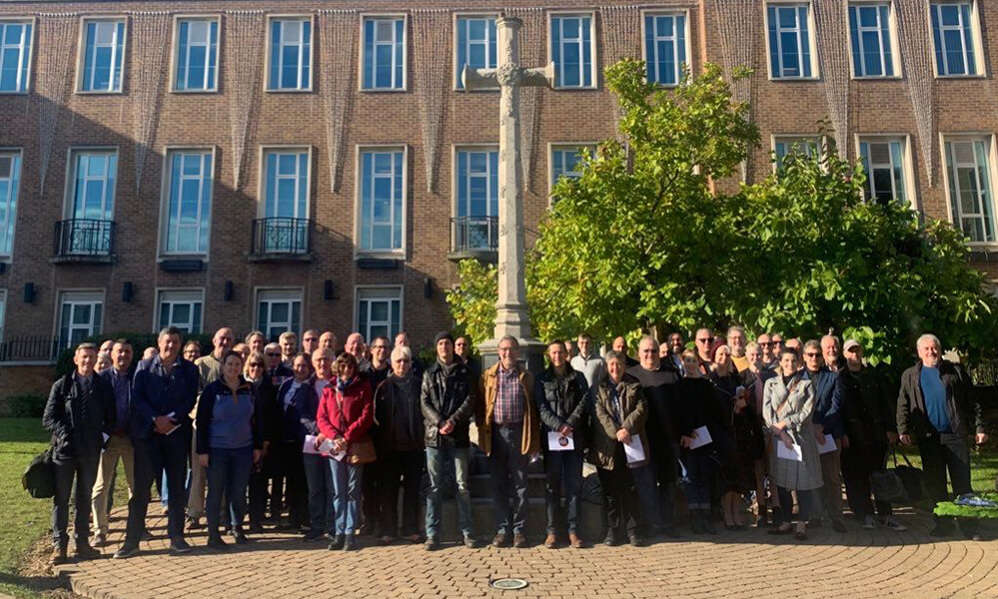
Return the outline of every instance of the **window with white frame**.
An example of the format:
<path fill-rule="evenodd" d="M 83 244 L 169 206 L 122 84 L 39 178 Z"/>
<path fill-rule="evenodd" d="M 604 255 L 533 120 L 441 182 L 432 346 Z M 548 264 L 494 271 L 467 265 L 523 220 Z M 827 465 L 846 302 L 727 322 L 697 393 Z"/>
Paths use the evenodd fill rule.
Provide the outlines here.
<path fill-rule="evenodd" d="M 456 151 L 456 194 L 457 206 L 455 238 L 455 250 L 482 249 L 496 249 L 498 242 L 498 164 L 499 156 L 497 148 L 461 148 Z"/>
<path fill-rule="evenodd" d="M 168 152 L 167 163 L 169 183 L 165 207 L 163 245 L 163 254 L 207 254 L 210 225 L 213 188 L 213 157 L 211 151 L 199 150 L 173 150 Z"/>
<path fill-rule="evenodd" d="M 868 200 L 873 199 L 882 203 L 893 201 L 903 204 L 907 204 L 906 182 L 905 139 L 872 137 L 870 138 L 860 138 L 860 157 L 867 175 L 867 179 L 864 197 Z"/>
<path fill-rule="evenodd" d="M 366 90 L 400 90 L 405 88 L 405 17 L 380 17 L 366 17 L 363 22 L 363 73 L 362 88 Z"/>
<path fill-rule="evenodd" d="M 958 76 L 979 74 L 977 57 L 975 53 L 975 38 L 973 24 L 975 10 L 973 4 L 968 2 L 948 3 L 930 3 L 930 9 L 937 76 Z"/>
<path fill-rule="evenodd" d="M 257 297 L 257 320 L 258 330 L 262 331 L 268 340 L 276 341 L 281 333 L 289 331 L 299 334 L 300 330 L 302 301 L 302 292 L 298 289 L 280 289 L 278 290 L 259 290 Z"/>
<path fill-rule="evenodd" d="M 566 15 L 556 14 L 551 16 L 551 60 L 555 63 L 557 71 L 556 83 L 558 88 L 594 88 L 594 57 L 595 53 L 592 32 L 593 15 Z"/>
<path fill-rule="evenodd" d="M 809 158 L 817 155 L 821 155 L 823 151 L 822 142 L 820 138 L 801 136 L 776 136 L 774 140 L 775 166 L 777 172 L 781 170 L 783 160 L 787 155 L 792 154 L 802 155 Z"/>
<path fill-rule="evenodd" d="M 311 89 L 311 20 L 307 18 L 275 18 L 270 21 L 271 44 L 270 44 L 268 89 L 275 91 L 298 91 Z"/>
<path fill-rule="evenodd" d="M 175 91 L 215 91 L 217 87 L 218 19 L 194 19 L 185 18 L 177 20 Z"/>
<path fill-rule="evenodd" d="M 71 155 L 72 186 L 67 209 L 69 218 L 76 220 L 112 221 L 116 188 L 117 151 L 113 150 L 74 150 Z"/>
<path fill-rule="evenodd" d="M 0 150 L 0 257 L 11 257 L 18 198 L 21 162 L 21 151 Z"/>
<path fill-rule="evenodd" d="M 0 342 L 3 342 L 5 321 L 6 305 L 6 301 L 7 297 L 6 290 L 0 289 Z"/>
<path fill-rule="evenodd" d="M 120 92 L 122 88 L 122 74 L 126 25 L 124 20 L 85 20 L 84 25 L 82 61 L 82 74 L 79 90 L 85 92 Z"/>
<path fill-rule="evenodd" d="M 403 247 L 404 205 L 405 201 L 404 186 L 404 151 L 400 149 L 371 149 L 361 151 L 360 161 L 361 165 L 360 206 L 359 215 L 360 241 L 359 250 L 365 252 L 401 252 Z"/>
<path fill-rule="evenodd" d="M 686 14 L 646 14 L 644 18 L 645 54 L 647 77 L 649 82 L 665 86 L 677 85 L 682 78 L 682 66 L 687 60 L 686 33 Z"/>
<path fill-rule="evenodd" d="M 991 151 L 991 140 L 987 137 L 947 139 L 944 144 L 948 183 L 948 190 L 953 222 L 973 243 L 990 243 L 995 241 L 994 220 L 994 202 L 990 159 Z"/>
<path fill-rule="evenodd" d="M 265 174 L 264 179 L 265 186 L 264 194 L 262 231 L 263 251 L 273 253 L 287 253 L 308 247 L 310 170 L 309 150 L 305 149 L 274 149 L 264 151 Z"/>
<path fill-rule="evenodd" d="M 88 338 L 100 333 L 102 328 L 103 306 L 104 299 L 102 292 L 90 291 L 67 291 L 60 293 L 58 313 L 58 336 L 60 348 L 69 348 L 74 347 Z"/>
<path fill-rule="evenodd" d="M 577 144 L 560 144 L 551 146 L 551 185 L 553 186 L 560 178 L 565 177 L 573 179 L 578 179 L 581 175 L 579 167 L 582 156 L 582 151 L 587 150 L 591 153 L 595 150 L 595 146 L 588 144 L 579 145 Z"/>
<path fill-rule="evenodd" d="M 456 64 L 455 79 L 457 89 L 463 89 L 461 75 L 465 65 L 474 69 L 497 68 L 497 37 L 496 18 L 487 16 L 461 16 L 456 19 Z"/>
<path fill-rule="evenodd" d="M 158 295 L 158 317 L 156 330 L 161 330 L 166 327 L 173 326 L 179 329 L 184 335 L 201 333 L 203 302 L 203 290 L 161 290 Z"/>
<path fill-rule="evenodd" d="M 810 4 L 768 4 L 767 15 L 770 61 L 770 73 L 772 79 L 807 78 L 814 78 L 812 60 L 814 55 L 813 42 L 809 20 Z"/>
<path fill-rule="evenodd" d="M 392 339 L 402 330 L 402 287 L 358 287 L 357 292 L 357 302 L 356 306 L 357 322 L 356 331 L 360 332 L 367 339 L 372 339 L 378 336 L 382 336 Z"/>
<path fill-rule="evenodd" d="M 32 38 L 33 27 L 31 22 L 8 21 L 0 21 L 0 93 L 22 93 L 27 91 L 31 58 Z"/>
<path fill-rule="evenodd" d="M 849 5 L 849 20 L 853 70 L 855 77 L 894 77 L 894 72 L 890 17 L 890 5 L 886 3 L 868 4 L 863 3 Z"/>

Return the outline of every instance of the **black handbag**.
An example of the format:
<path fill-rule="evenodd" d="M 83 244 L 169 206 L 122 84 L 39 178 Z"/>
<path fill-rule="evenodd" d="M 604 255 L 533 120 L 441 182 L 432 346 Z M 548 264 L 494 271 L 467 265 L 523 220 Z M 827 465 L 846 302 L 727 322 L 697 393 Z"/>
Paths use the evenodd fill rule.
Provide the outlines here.
<path fill-rule="evenodd" d="M 885 468 L 874 472 L 871 476 L 871 486 L 876 500 L 893 503 L 909 503 L 919 501 L 923 495 L 922 486 L 922 471 L 913 466 L 907 456 L 901 453 L 906 465 L 898 466 L 896 452 L 892 447 L 893 468 L 886 468 L 886 455 L 885 459 Z"/>
<path fill-rule="evenodd" d="M 896 453 L 892 451 L 894 454 L 894 469 L 903 484 L 907 497 L 907 502 L 917 502 L 921 500 L 923 496 L 923 474 L 922 470 L 914 467 L 906 455 L 902 452 L 902 456 L 906 465 L 897 465 Z"/>
<path fill-rule="evenodd" d="M 41 499 L 52 498 L 55 494 L 55 469 L 52 459 L 52 450 L 50 446 L 46 451 L 34 457 L 22 475 L 22 486 L 32 497 Z"/>

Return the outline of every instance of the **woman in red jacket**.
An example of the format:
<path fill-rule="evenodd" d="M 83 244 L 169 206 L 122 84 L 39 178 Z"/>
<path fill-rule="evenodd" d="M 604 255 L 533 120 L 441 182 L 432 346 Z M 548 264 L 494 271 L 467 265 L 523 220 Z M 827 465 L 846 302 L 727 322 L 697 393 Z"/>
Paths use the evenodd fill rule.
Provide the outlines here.
<path fill-rule="evenodd" d="M 317 414 L 317 420 L 320 434 L 317 440 L 317 447 L 327 440 L 333 442 L 329 457 L 334 489 L 333 505 L 335 528 L 335 536 L 329 546 L 330 550 L 342 549 L 346 551 L 356 549 L 355 532 L 357 525 L 358 506 L 361 499 L 361 481 L 363 465 L 375 461 L 374 443 L 369 433 L 373 420 L 373 409 L 372 392 L 368 382 L 358 375 L 356 358 L 345 352 L 337 358 L 334 364 L 334 371 L 337 376 L 335 383 L 324 388 Z"/>

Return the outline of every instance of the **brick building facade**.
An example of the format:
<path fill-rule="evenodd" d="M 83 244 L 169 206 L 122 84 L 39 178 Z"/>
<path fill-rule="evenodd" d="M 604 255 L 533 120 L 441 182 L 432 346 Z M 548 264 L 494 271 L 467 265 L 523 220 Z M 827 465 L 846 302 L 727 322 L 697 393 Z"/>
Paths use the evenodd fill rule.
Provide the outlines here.
<path fill-rule="evenodd" d="M 546 4 L 391 0 L 375 3 L 220 0 L 216 2 L 3 2 L 1 6 L 0 181 L 8 181 L 0 235 L 3 340 L 46 335 L 63 345 L 88 332 L 153 331 L 168 321 L 209 331 L 224 324 L 242 334 L 263 324 L 273 333 L 287 326 L 373 333 L 403 327 L 420 346 L 450 322 L 443 291 L 456 282 L 456 258 L 471 255 L 488 259 L 495 238 L 492 159 L 498 138 L 497 93 L 459 90 L 458 61 L 494 61 L 492 18 L 500 11 L 523 18 L 523 60 L 534 67 L 556 59 L 563 88 L 525 93 L 528 242 L 548 204 L 551 180 L 572 170 L 574 149 L 614 135 L 614 105 L 600 74 L 603 67 L 623 56 L 651 57 L 656 80 L 670 85 L 682 60 L 696 73 L 706 61 L 753 67 L 752 78 L 735 86 L 736 96 L 750 101 L 763 141 L 743 170 L 750 182 L 771 173 L 770 151 L 782 152 L 826 120 L 849 158 L 868 156 L 880 173 L 873 193 L 903 198 L 928 217 L 958 221 L 976 236 L 974 263 L 998 279 L 994 225 L 998 118 L 990 49 L 998 47 L 998 4 L 983 0 L 937 3 L 918 0 L 767 2 L 763 0 L 663 0 L 647 5 L 552 0 Z M 6 361 L 42 358 L 45 350 L 9 351 Z"/>

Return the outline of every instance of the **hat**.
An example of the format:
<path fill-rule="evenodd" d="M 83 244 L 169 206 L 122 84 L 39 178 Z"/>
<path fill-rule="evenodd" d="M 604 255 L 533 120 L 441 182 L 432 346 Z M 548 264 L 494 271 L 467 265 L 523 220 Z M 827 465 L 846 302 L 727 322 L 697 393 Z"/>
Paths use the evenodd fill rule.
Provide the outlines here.
<path fill-rule="evenodd" d="M 442 340 L 446 339 L 454 343 L 454 339 L 450 332 L 446 331 L 438 332 L 434 338 L 434 346 Z"/>
<path fill-rule="evenodd" d="M 844 343 L 843 350 L 844 352 L 848 352 L 852 349 L 857 347 L 862 349 L 862 345 L 854 339 L 849 339 Z"/>

